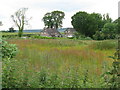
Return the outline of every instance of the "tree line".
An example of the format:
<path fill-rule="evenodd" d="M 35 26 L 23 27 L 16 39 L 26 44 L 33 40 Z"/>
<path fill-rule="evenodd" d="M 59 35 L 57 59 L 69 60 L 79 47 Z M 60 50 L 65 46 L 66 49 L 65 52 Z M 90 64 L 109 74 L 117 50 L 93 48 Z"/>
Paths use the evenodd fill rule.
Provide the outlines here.
<path fill-rule="evenodd" d="M 117 37 L 116 36 L 119 32 L 120 34 L 120 31 L 118 27 L 118 25 L 119 27 L 118 22 L 120 19 L 116 19 L 114 22 L 109 16 L 109 14 L 104 14 L 102 17 L 102 15 L 98 13 L 94 13 L 88 14 L 90 13 L 79 11 L 81 12 L 78 12 L 72 16 L 72 20 L 71 22 L 73 26 L 78 32 L 79 33 L 85 36 L 90 37 L 97 40 L 109 39 L 113 39 Z"/>
<path fill-rule="evenodd" d="M 98 40 L 109 39 L 115 39 L 117 34 L 120 33 L 119 26 L 120 28 L 120 24 L 117 23 L 120 22 L 120 18 L 119 18 L 114 21 L 110 18 L 109 14 L 106 14 L 102 15 L 99 13 L 92 13 L 90 14 L 84 11 L 80 11 L 78 12 L 71 17 L 72 20 L 71 23 L 73 27 L 77 32 L 78 37 L 82 35 L 86 37 L 90 37 L 90 38 Z M 50 12 L 47 12 L 42 19 L 43 23 L 44 21 L 45 28 L 53 28 L 57 29 L 61 27 L 62 27 L 64 16 L 65 18 L 65 13 L 62 11 L 54 11 Z M 26 11 L 29 9 L 27 8 L 23 8 L 19 9 L 19 10 L 14 13 L 16 14 L 11 15 L 11 17 L 13 21 L 18 28 L 19 32 L 18 31 L 18 36 L 21 37 L 23 33 L 24 27 L 26 25 L 28 25 L 28 21 L 31 20 L 26 17 Z"/>

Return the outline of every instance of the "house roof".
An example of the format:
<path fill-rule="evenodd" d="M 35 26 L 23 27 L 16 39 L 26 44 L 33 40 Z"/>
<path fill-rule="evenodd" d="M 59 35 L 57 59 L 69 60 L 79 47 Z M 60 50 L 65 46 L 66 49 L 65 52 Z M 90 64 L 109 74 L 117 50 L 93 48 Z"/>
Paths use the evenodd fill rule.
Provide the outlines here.
<path fill-rule="evenodd" d="M 64 36 L 67 37 L 73 37 L 75 34 L 76 30 L 73 28 L 67 28 L 64 32 Z"/>
<path fill-rule="evenodd" d="M 77 31 L 73 28 L 68 28 L 63 32 L 68 32 L 68 31 L 72 32 L 76 32 Z"/>
<path fill-rule="evenodd" d="M 41 32 L 45 33 L 44 32 L 48 34 L 50 35 L 48 36 L 63 36 L 61 34 L 57 29 L 53 28 L 46 28 L 42 31 L 40 32 L 43 33 Z M 45 35 L 46 34 L 44 34 L 44 35 Z"/>

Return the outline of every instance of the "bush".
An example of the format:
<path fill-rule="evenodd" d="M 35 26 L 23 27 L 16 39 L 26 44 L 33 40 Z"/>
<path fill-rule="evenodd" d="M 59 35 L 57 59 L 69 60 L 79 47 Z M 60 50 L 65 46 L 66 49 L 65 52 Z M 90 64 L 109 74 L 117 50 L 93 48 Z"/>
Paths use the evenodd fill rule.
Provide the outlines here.
<path fill-rule="evenodd" d="M 17 81 L 15 76 L 14 78 L 15 71 L 17 70 L 14 66 L 16 65 L 15 60 L 12 60 L 12 58 L 16 55 L 17 51 L 17 48 L 15 44 L 10 44 L 5 41 L 1 40 L 2 44 L 1 45 L 1 49 L 2 63 L 3 67 L 2 68 L 3 72 L 2 73 L 2 87 L 5 88 L 12 88 L 16 86 L 17 85 Z"/>
<path fill-rule="evenodd" d="M 86 37 L 86 36 L 79 33 L 75 33 L 75 37 L 73 37 L 74 39 L 85 40 L 92 40 L 92 38 L 90 37 Z"/>
<path fill-rule="evenodd" d="M 2 47 L 2 51 L 1 49 L 2 57 L 3 58 L 13 58 L 16 54 L 18 49 L 17 48 L 15 44 L 10 44 L 7 42 L 2 40 L 2 45 L 1 43 Z"/>
<path fill-rule="evenodd" d="M 109 70 L 104 72 L 103 75 L 103 77 L 105 81 L 105 86 L 109 88 L 120 88 L 120 64 L 119 59 L 120 61 L 118 54 L 119 56 L 119 51 L 116 51 L 114 55 L 115 56 L 109 56 L 109 58 L 111 58 L 115 61 L 112 62 L 112 66 Z"/>
<path fill-rule="evenodd" d="M 105 39 L 105 35 L 101 32 L 99 31 L 95 31 L 97 32 L 93 35 L 93 39 L 96 40 L 104 40 Z"/>
<path fill-rule="evenodd" d="M 42 39 L 56 39 L 58 37 L 45 37 L 37 35 L 33 36 L 31 36 L 31 38 Z"/>
<path fill-rule="evenodd" d="M 90 37 L 79 37 L 79 40 L 92 40 L 92 38 Z"/>

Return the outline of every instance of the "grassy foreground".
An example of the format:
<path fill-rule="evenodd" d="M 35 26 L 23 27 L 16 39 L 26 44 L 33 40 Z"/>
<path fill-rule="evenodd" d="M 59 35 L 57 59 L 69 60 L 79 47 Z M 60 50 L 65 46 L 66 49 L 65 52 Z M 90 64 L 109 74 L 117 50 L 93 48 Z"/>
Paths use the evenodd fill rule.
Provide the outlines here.
<path fill-rule="evenodd" d="M 112 59 L 108 58 L 108 56 L 112 56 L 114 54 L 116 46 L 117 41 L 113 40 L 99 41 L 88 40 L 84 40 L 56 39 L 14 39 L 10 40 L 6 40 L 12 44 L 16 44 L 18 47 L 19 51 L 16 57 L 15 58 L 17 61 L 13 63 L 14 67 L 18 70 L 15 70 L 13 75 L 17 81 L 16 83 L 24 82 L 23 87 L 39 88 L 43 87 L 50 88 L 82 88 L 93 88 L 100 88 L 104 87 L 103 82 L 101 78 L 102 73 L 106 70 L 107 70 L 110 65 L 111 67 L 112 61 Z M 19 87 L 19 84 L 18 86 L 15 87 Z"/>

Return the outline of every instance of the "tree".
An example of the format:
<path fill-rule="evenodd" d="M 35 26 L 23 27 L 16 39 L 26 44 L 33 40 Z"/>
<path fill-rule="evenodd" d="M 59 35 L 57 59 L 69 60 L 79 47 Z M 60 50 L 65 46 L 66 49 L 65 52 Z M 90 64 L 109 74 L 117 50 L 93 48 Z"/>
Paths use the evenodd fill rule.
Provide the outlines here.
<path fill-rule="evenodd" d="M 50 13 L 46 13 L 43 18 L 44 19 L 42 19 L 44 23 L 47 28 L 53 28 L 53 23 L 52 14 Z"/>
<path fill-rule="evenodd" d="M 44 23 L 47 28 L 55 28 L 58 29 L 56 28 L 62 27 L 62 20 L 63 20 L 65 15 L 64 12 L 60 11 L 52 11 L 54 12 L 46 13 L 43 18 L 44 19 L 42 19 Z"/>
<path fill-rule="evenodd" d="M 12 26 L 10 29 L 9 27 L 9 32 L 15 32 L 14 28 Z"/>
<path fill-rule="evenodd" d="M 74 28 L 80 33 L 86 36 L 92 37 L 95 33 L 97 30 L 101 29 L 102 18 L 100 14 L 95 13 L 89 14 L 86 12 L 77 12 L 76 14 L 72 16 L 72 21 L 71 22 Z"/>
<path fill-rule="evenodd" d="M 62 20 L 63 20 L 65 15 L 64 12 L 60 11 L 54 11 L 52 12 L 52 16 L 54 23 L 54 27 L 57 28 L 62 27 Z"/>
<path fill-rule="evenodd" d="M 85 34 L 86 30 L 86 27 L 85 26 L 87 23 L 88 14 L 85 12 L 77 12 L 74 16 L 70 17 L 72 18 L 72 21 L 71 22 L 73 26 L 76 30 L 77 31 L 82 34 Z M 85 31 L 84 32 L 84 30 L 85 30 Z"/>
<path fill-rule="evenodd" d="M 102 30 L 102 34 L 103 32 L 105 36 L 105 39 L 114 39 L 117 33 L 117 24 L 115 23 L 106 23 L 103 28 Z"/>
<path fill-rule="evenodd" d="M 104 24 L 109 23 L 113 22 L 112 21 L 112 20 L 109 15 L 108 13 L 106 14 L 104 14 L 103 17 L 103 22 Z"/>
<path fill-rule="evenodd" d="M 102 15 L 98 13 L 92 13 L 91 16 L 95 21 L 95 22 L 97 25 L 98 31 L 101 31 L 104 25 L 103 21 L 102 20 Z"/>
<path fill-rule="evenodd" d="M 11 15 L 11 17 L 13 21 L 18 28 L 19 29 L 18 36 L 21 37 L 23 33 L 24 26 L 27 25 L 28 25 L 29 18 L 28 20 L 26 17 L 26 11 L 29 9 L 27 8 L 23 8 L 19 9 L 17 12 L 16 11 L 14 15 Z"/>

